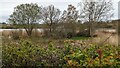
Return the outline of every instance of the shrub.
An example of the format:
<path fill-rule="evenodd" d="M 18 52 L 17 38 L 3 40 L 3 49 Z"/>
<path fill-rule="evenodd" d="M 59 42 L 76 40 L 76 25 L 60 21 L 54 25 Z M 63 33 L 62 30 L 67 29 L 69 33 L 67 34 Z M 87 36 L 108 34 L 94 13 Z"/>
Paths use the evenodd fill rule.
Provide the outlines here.
<path fill-rule="evenodd" d="M 7 46 L 4 46 L 3 51 L 3 66 L 31 66 L 36 65 L 34 64 L 38 61 L 34 62 L 36 59 L 35 59 L 37 51 L 37 47 L 35 47 L 35 46 L 30 43 L 32 42 L 26 41 L 21 41 L 18 43 L 12 43 Z"/>
<path fill-rule="evenodd" d="M 19 33 L 16 29 L 15 31 L 10 32 L 13 34 L 11 34 L 13 39 L 16 40 L 20 39 L 19 38 Z"/>
<path fill-rule="evenodd" d="M 103 67 L 107 66 L 112 67 L 119 67 L 120 62 L 117 60 L 119 59 L 114 57 L 119 55 L 118 54 L 118 53 L 115 52 L 119 52 L 119 48 L 117 46 L 105 45 L 102 46 L 98 48 L 97 45 L 93 45 L 93 43 L 90 47 L 86 47 L 86 48 L 81 50 L 80 48 L 76 48 L 69 46 L 66 48 L 67 52 L 67 55 L 66 53 L 63 59 L 65 60 L 65 62 L 64 66 L 78 66 L 93 67 L 97 67 L 101 66 Z"/>
<path fill-rule="evenodd" d="M 21 40 L 18 42 L 16 41 L 8 43 L 3 44 L 3 54 L 2 56 L 3 66 L 10 66 L 8 67 L 17 66 L 59 66 L 64 67 L 68 66 L 69 67 L 73 66 L 96 67 L 102 67 L 106 66 L 113 67 L 119 67 L 120 63 L 120 56 L 118 52 L 120 51 L 120 48 L 117 46 L 112 46 L 107 44 L 102 46 L 100 46 L 93 44 L 85 44 L 85 42 L 79 42 L 79 46 L 71 45 L 74 43 L 76 43 L 75 40 L 72 40 L 64 41 L 64 43 L 61 41 L 64 44 L 62 45 L 59 41 L 59 45 L 58 42 L 51 40 L 47 42 L 46 41 L 47 45 L 44 44 L 44 47 L 39 41 L 39 44 L 32 41 L 30 40 L 32 39 L 28 39 L 26 40 Z"/>
<path fill-rule="evenodd" d="M 71 32 L 68 32 L 67 34 L 67 38 L 72 38 L 73 36 Z"/>
<path fill-rule="evenodd" d="M 9 45 L 3 47 L 3 66 L 58 66 L 62 65 L 62 59 L 61 59 L 63 56 L 63 51 L 61 49 L 55 48 L 52 42 L 49 43 L 47 48 L 42 48 L 36 44 L 37 45 L 32 44 L 32 42 L 28 40 L 27 41 L 23 40 L 21 40 L 21 41 L 17 43 L 18 42 L 14 43 L 10 43 Z"/>
<path fill-rule="evenodd" d="M 90 35 L 89 36 L 89 31 L 88 30 L 84 30 L 79 32 L 75 35 L 78 36 L 82 36 L 89 37 Z"/>

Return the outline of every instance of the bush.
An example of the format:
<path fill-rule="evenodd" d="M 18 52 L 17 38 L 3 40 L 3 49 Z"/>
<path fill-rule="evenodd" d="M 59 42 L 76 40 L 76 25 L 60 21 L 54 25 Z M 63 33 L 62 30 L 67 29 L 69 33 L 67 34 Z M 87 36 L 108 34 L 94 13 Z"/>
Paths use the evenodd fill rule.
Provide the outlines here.
<path fill-rule="evenodd" d="M 37 51 L 37 47 L 35 47 L 28 41 L 21 41 L 18 43 L 12 43 L 7 46 L 6 46 L 2 49 L 4 50 L 3 53 L 3 66 L 28 66 L 35 65 L 36 62 L 33 62 L 36 60 L 34 59 Z"/>
<path fill-rule="evenodd" d="M 119 53 L 114 53 L 119 51 L 119 47 L 118 49 L 116 45 L 116 47 L 110 45 L 106 45 L 102 46 L 99 48 L 97 48 L 97 45 L 92 45 L 92 46 L 85 48 L 87 49 L 81 50 L 78 48 L 73 48 L 69 47 L 69 52 L 68 50 L 69 53 L 64 56 L 65 64 L 65 66 L 79 66 L 92 67 L 96 67 L 100 66 L 105 67 L 103 66 L 115 67 L 119 67 L 120 62 L 117 60 L 120 59 L 120 58 L 114 57 L 119 55 L 117 54 Z M 75 49 L 77 50 L 72 50 Z"/>
<path fill-rule="evenodd" d="M 32 42 L 28 40 L 27 41 L 23 40 L 19 41 L 21 42 L 15 43 L 11 43 L 7 46 L 4 46 L 3 51 L 3 66 L 58 66 L 62 64 L 62 60 L 61 58 L 63 57 L 63 53 L 62 50 L 59 49 L 54 47 L 53 43 L 51 42 L 49 43 L 47 48 L 41 48 L 40 46 L 32 44 Z"/>
<path fill-rule="evenodd" d="M 59 43 L 55 41 L 51 40 L 47 42 L 46 41 L 47 45 L 44 44 L 44 46 L 39 42 L 40 43 L 36 43 L 32 41 L 30 40 L 32 39 L 29 39 L 25 40 L 21 40 L 18 42 L 13 42 L 3 44 L 3 54 L 2 56 L 3 66 L 10 66 L 8 67 L 17 66 L 59 66 L 63 67 L 70 66 L 74 66 L 94 67 L 102 67 L 106 66 L 113 67 L 119 67 L 120 63 L 120 56 L 118 52 L 120 51 L 120 48 L 117 46 L 112 46 L 107 44 L 102 46 L 98 47 L 98 45 L 92 44 L 87 44 L 84 42 L 79 42 L 79 46 L 73 45 L 73 43 L 75 44 L 79 41 L 77 39 L 77 42 L 74 40 L 65 40 L 63 44 L 62 40 L 63 46 L 59 41 Z"/>
<path fill-rule="evenodd" d="M 72 38 L 73 36 L 71 32 L 68 32 L 67 34 L 67 38 Z"/>
<path fill-rule="evenodd" d="M 80 36 L 90 37 L 89 32 L 88 30 L 84 30 L 79 32 L 75 35 L 79 37 Z"/>
<path fill-rule="evenodd" d="M 19 33 L 17 30 L 10 32 L 12 33 L 12 37 L 14 40 L 18 40 L 19 38 Z"/>

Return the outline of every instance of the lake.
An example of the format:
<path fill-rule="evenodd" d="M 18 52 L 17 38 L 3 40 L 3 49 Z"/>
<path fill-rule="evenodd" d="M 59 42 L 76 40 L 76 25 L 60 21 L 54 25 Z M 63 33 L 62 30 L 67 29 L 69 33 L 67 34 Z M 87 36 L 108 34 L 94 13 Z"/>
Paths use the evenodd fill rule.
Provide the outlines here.
<path fill-rule="evenodd" d="M 0 32 L 5 31 L 9 31 L 20 30 L 25 31 L 25 29 L 0 29 Z M 43 29 L 32 29 L 35 30 L 39 30 L 37 31 L 43 32 Z"/>

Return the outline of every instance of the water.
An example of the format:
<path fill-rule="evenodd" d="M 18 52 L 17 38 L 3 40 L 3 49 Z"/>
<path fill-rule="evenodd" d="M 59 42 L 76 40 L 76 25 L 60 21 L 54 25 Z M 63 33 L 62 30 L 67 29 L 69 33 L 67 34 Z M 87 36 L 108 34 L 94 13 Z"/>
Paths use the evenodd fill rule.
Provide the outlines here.
<path fill-rule="evenodd" d="M 25 29 L 0 29 L 0 32 L 5 31 L 9 31 L 20 30 L 25 31 Z M 42 30 L 44 29 L 35 29 L 38 30 L 40 32 L 44 31 Z M 35 30 L 34 28 L 33 30 Z"/>
<path fill-rule="evenodd" d="M 108 29 L 103 28 L 95 30 L 97 31 L 101 31 L 112 32 L 116 32 L 116 29 Z"/>

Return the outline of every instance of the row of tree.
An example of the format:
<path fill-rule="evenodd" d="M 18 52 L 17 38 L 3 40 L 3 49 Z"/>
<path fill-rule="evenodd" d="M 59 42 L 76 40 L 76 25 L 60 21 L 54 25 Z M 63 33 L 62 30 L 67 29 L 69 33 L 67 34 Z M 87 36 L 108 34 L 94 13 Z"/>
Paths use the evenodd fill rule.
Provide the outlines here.
<path fill-rule="evenodd" d="M 35 3 L 36 4 L 30 3 L 32 4 L 21 4 L 14 8 L 14 10 L 13 14 L 10 15 L 9 22 L 13 24 L 19 24 L 24 26 L 21 26 L 25 29 L 29 37 L 30 35 L 31 37 L 32 31 L 36 26 L 34 24 L 40 23 L 44 24 L 44 31 L 47 32 L 48 36 L 51 37 L 55 35 L 57 36 L 64 35 L 65 35 L 65 36 L 69 34 L 71 36 L 70 32 L 71 33 L 75 33 L 76 28 L 78 24 L 80 24 L 81 21 L 87 22 L 89 33 L 92 37 L 94 29 L 94 27 L 95 23 L 98 22 L 105 20 L 109 20 L 109 17 L 110 19 L 112 15 L 113 16 L 112 10 L 113 10 L 112 6 L 112 2 L 111 1 L 103 0 L 99 0 L 93 1 L 95 2 L 88 0 L 86 0 L 80 3 L 79 4 L 80 9 L 77 10 L 75 6 L 71 5 L 68 5 L 68 7 L 66 11 L 65 9 L 62 13 L 59 8 L 54 7 L 54 5 L 50 5 L 46 7 L 42 7 Z M 61 34 L 64 33 L 66 34 Z"/>

